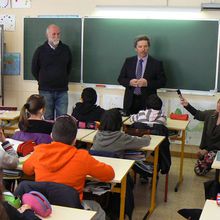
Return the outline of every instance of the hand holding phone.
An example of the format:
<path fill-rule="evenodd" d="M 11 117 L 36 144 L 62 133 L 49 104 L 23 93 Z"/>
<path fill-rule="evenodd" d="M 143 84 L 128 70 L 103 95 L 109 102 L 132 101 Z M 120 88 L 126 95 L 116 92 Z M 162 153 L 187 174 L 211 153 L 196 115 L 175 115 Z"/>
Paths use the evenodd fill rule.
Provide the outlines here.
<path fill-rule="evenodd" d="M 183 97 L 181 92 L 178 88 L 176 91 L 180 99 L 181 103 L 183 106 L 187 106 L 188 105 L 188 101 Z"/>
<path fill-rule="evenodd" d="M 177 89 L 176 91 L 180 98 L 181 99 L 183 99 L 183 97 L 181 93 L 180 89 Z"/>

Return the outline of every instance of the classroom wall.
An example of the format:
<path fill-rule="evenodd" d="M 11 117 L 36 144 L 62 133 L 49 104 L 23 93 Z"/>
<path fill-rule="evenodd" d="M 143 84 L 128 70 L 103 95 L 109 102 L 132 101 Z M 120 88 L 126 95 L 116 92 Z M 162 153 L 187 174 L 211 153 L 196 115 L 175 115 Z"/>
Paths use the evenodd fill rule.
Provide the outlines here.
<path fill-rule="evenodd" d="M 96 6 L 144 6 L 149 7 L 155 6 L 167 7 L 165 6 L 174 7 L 195 7 L 200 8 L 201 3 L 212 2 L 207 0 L 203 1 L 195 0 L 138 0 L 135 1 L 131 0 L 80 0 L 82 1 L 74 0 L 32 0 L 32 7 L 29 9 L 0 9 L 0 14 L 10 14 L 16 16 L 16 31 L 10 32 L 5 32 L 6 52 L 17 52 L 21 53 L 21 74 L 18 76 L 4 76 L 4 89 L 5 105 L 16 106 L 20 109 L 28 96 L 33 93 L 37 93 L 37 82 L 33 81 L 23 80 L 23 19 L 25 16 L 29 16 L 33 17 L 39 15 L 70 15 L 93 16 L 95 11 Z M 124 89 L 122 88 L 116 89 L 96 88 L 99 95 L 99 103 L 103 106 L 103 97 L 107 95 L 118 95 L 123 97 Z M 217 97 L 196 95 L 185 95 L 190 100 L 195 100 L 200 101 L 207 100 L 215 102 L 219 94 L 217 94 Z M 83 88 L 84 85 L 69 83 L 70 95 L 79 94 Z M 220 18 L 220 11 L 213 12 L 202 12 L 200 16 L 203 18 Z M 172 99 L 177 96 L 173 92 L 159 93 L 162 98 L 167 100 L 168 105 Z M 167 106 L 167 112 L 172 111 L 171 106 Z M 218 0 L 214 3 L 220 3 L 220 0 Z M 38 34 L 44 34 L 43 32 Z"/>

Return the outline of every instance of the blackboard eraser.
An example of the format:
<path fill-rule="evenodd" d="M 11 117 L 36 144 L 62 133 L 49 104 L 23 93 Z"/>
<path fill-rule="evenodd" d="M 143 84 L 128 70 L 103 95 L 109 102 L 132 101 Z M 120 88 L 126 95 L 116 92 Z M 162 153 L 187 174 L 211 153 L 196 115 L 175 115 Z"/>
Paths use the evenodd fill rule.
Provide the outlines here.
<path fill-rule="evenodd" d="M 96 88 L 97 87 L 105 88 L 107 86 L 103 84 L 96 84 Z"/>

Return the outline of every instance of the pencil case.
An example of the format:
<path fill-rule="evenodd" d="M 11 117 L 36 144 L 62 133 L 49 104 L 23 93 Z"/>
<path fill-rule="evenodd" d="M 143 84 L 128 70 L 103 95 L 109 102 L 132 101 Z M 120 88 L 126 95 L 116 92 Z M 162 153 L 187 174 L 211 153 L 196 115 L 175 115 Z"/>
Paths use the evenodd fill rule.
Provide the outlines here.
<path fill-rule="evenodd" d="M 188 120 L 189 119 L 189 115 L 187 114 L 179 114 L 171 113 L 170 116 L 171 119 L 180 120 Z"/>

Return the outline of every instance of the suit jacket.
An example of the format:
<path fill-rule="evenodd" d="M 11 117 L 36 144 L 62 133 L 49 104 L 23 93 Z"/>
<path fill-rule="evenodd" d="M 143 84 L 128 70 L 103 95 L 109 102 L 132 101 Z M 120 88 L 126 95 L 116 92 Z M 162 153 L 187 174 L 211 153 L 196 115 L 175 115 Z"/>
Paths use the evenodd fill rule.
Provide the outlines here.
<path fill-rule="evenodd" d="M 165 86 L 166 82 L 166 77 L 164 71 L 162 62 L 155 59 L 149 55 L 148 54 L 148 58 L 147 63 L 143 77 L 144 78 L 148 81 L 148 86 L 146 87 L 142 87 L 141 90 L 141 96 L 143 100 L 143 103 L 145 103 L 148 96 L 152 94 L 156 94 L 157 93 L 157 89 Z M 136 72 L 137 56 L 127 58 L 126 59 L 122 68 L 119 76 L 118 79 L 119 84 L 125 87 L 126 88 L 124 98 L 124 110 L 129 111 L 133 101 L 134 87 L 130 86 L 130 80 L 136 78 Z"/>

